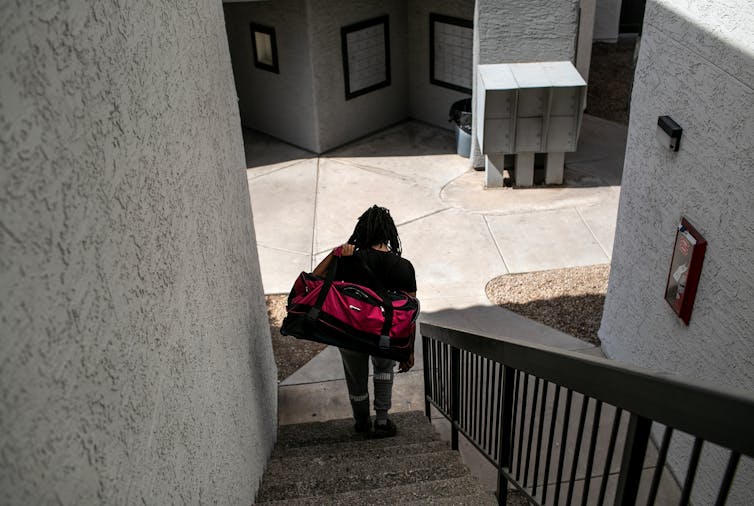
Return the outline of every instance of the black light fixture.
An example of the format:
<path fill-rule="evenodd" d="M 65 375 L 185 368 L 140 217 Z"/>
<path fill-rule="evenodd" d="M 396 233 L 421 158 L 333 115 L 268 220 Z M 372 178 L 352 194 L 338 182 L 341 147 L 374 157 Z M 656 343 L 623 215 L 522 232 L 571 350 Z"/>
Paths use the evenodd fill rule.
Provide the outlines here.
<path fill-rule="evenodd" d="M 683 129 L 669 116 L 660 116 L 658 119 L 657 138 L 661 145 L 675 152 L 679 151 L 681 137 Z"/>

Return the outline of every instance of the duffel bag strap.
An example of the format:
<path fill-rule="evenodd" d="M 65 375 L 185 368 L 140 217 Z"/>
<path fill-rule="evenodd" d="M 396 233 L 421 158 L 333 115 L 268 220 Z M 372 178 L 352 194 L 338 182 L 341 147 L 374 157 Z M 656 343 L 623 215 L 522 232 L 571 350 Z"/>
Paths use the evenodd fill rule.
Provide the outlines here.
<path fill-rule="evenodd" d="M 381 350 L 389 350 L 390 348 L 390 339 L 389 334 L 386 334 L 383 328 L 383 332 L 380 338 L 378 345 Z"/>
<path fill-rule="evenodd" d="M 389 348 L 389 340 L 390 330 L 392 326 L 393 314 L 393 310 L 392 301 L 387 291 L 382 283 L 360 255 L 355 254 L 364 269 L 373 280 L 374 288 L 382 300 L 382 307 L 384 312 L 385 320 L 381 332 L 380 347 Z"/>
<path fill-rule="evenodd" d="M 328 268 L 324 281 L 314 305 L 310 309 L 308 313 L 308 318 L 313 321 L 316 321 L 319 317 L 320 312 L 326 298 L 332 285 L 337 269 L 339 256 L 333 255 L 332 259 Z"/>

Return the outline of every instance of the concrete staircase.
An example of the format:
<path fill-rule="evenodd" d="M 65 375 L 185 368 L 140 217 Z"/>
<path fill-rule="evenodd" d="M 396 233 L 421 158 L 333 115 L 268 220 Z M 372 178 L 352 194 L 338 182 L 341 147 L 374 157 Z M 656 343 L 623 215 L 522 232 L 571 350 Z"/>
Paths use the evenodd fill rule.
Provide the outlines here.
<path fill-rule="evenodd" d="M 399 432 L 394 438 L 378 439 L 366 439 L 354 432 L 352 419 L 348 419 L 283 426 L 279 428 L 277 443 L 257 497 L 256 504 L 315 505 L 439 504 L 468 505 L 498 504 L 493 494 L 485 491 L 479 482 L 461 461 L 458 452 L 450 450 L 449 445 L 441 440 L 421 411 L 391 414 Z"/>

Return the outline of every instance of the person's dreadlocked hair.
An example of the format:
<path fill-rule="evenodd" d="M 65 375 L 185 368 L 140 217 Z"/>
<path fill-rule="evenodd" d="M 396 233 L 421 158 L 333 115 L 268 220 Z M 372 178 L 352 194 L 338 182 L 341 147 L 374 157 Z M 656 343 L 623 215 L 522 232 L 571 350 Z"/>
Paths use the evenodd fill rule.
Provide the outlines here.
<path fill-rule="evenodd" d="M 359 249 L 365 249 L 383 243 L 387 243 L 390 251 L 400 256 L 402 251 L 397 229 L 388 209 L 374 205 L 359 217 L 353 233 L 348 242 L 355 245 Z"/>

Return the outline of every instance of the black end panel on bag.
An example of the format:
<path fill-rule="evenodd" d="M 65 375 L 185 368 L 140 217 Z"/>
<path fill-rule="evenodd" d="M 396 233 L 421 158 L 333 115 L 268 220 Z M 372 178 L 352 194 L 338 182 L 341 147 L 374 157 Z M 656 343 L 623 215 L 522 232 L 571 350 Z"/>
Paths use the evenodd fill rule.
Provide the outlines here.
<path fill-rule="evenodd" d="M 280 334 L 294 337 L 298 339 L 314 341 L 379 357 L 395 360 L 400 362 L 407 361 L 411 352 L 408 339 L 406 339 L 405 347 L 399 348 L 394 347 L 386 348 L 380 346 L 380 338 L 353 330 L 344 332 L 327 324 L 320 320 L 312 321 L 307 314 L 290 314 L 284 318 Z"/>

